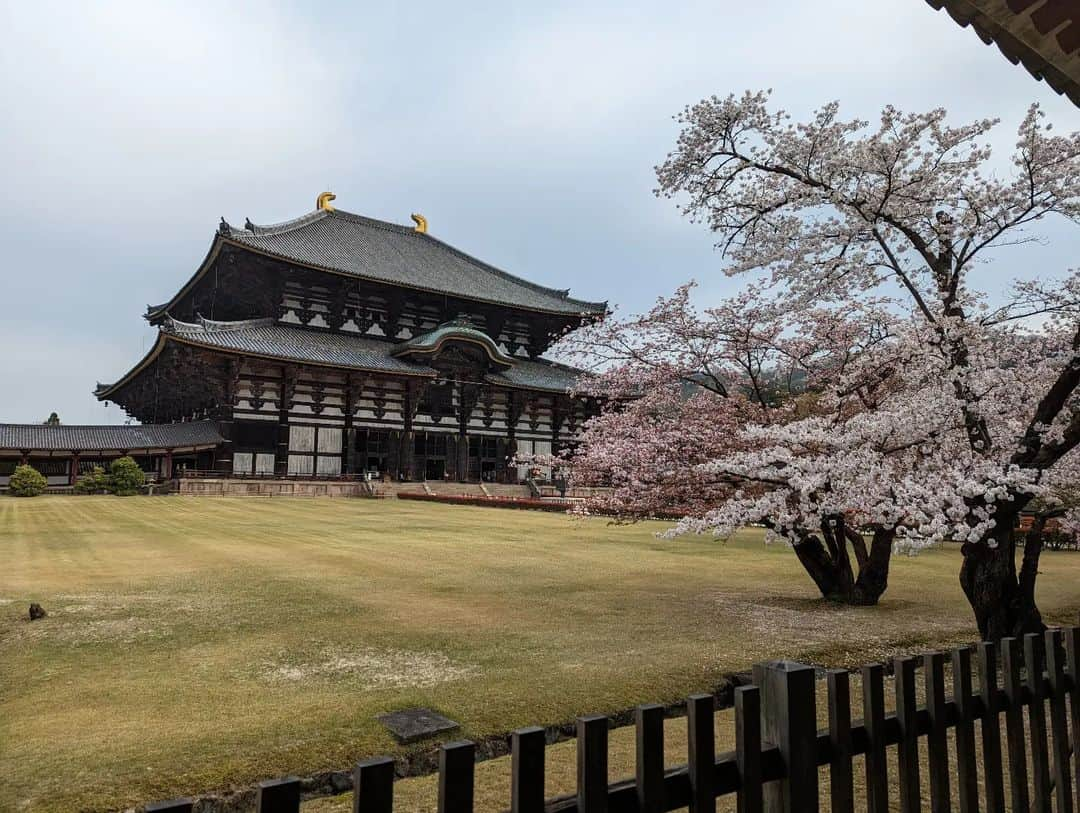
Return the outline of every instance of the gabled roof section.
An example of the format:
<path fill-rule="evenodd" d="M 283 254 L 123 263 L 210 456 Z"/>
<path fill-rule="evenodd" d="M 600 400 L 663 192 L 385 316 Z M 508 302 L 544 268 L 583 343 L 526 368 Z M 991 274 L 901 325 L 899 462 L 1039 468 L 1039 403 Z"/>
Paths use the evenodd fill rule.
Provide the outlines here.
<path fill-rule="evenodd" d="M 80 425 L 0 424 L 0 450 L 80 451 L 125 450 L 198 447 L 212 447 L 224 442 L 217 426 L 214 422 L 201 421 L 158 425 Z"/>
<path fill-rule="evenodd" d="M 404 344 L 356 334 L 315 331 L 265 319 L 224 322 L 202 319 L 194 324 L 166 317 L 154 346 L 130 371 L 113 384 L 99 385 L 93 394 L 100 400 L 107 400 L 154 361 L 171 341 L 217 351 L 231 355 L 336 368 L 433 379 L 440 375 L 435 369 L 420 362 L 396 356 Z M 500 370 L 486 374 L 483 379 L 492 385 L 564 393 L 574 388 L 582 371 L 543 359 L 528 359 L 505 356 L 496 346 L 495 350 L 511 363 Z M 491 340 L 479 331 L 473 331 L 485 339 Z M 424 335 L 430 338 L 439 329 Z M 422 336 L 416 338 L 425 342 L 430 341 Z"/>
<path fill-rule="evenodd" d="M 416 356 L 421 358 L 435 356 L 447 342 L 458 341 L 477 345 L 483 348 L 492 362 L 501 368 L 510 367 L 516 363 L 516 359 L 506 354 L 489 335 L 465 323 L 455 321 L 443 324 L 433 330 L 410 339 L 396 346 L 392 352 L 395 356 L 402 357 Z"/>
<path fill-rule="evenodd" d="M 302 362 L 323 366 L 431 377 L 437 375 L 433 369 L 396 358 L 387 351 L 392 344 L 375 338 L 345 333 L 314 331 L 277 322 L 273 318 L 226 322 L 200 319 L 198 323 L 188 323 L 169 318 L 162 326 L 162 332 L 183 342 L 249 356 Z"/>
<path fill-rule="evenodd" d="M 233 244 L 289 263 L 377 282 L 525 310 L 568 316 L 601 315 L 607 312 L 607 302 L 588 302 L 570 297 L 568 291 L 544 287 L 505 272 L 416 229 L 338 210 L 321 209 L 280 224 L 233 227 L 223 220 L 213 246 L 196 276 L 168 303 L 148 308 L 147 318 L 155 319 L 167 312 L 209 266 L 222 244 Z"/>
<path fill-rule="evenodd" d="M 1080 107 L 1080 0 L 926 0 L 935 10 L 944 8 L 953 19 L 963 27 L 970 26 L 984 43 L 996 45 L 1005 57 L 1014 64 L 1021 63 L 1035 78 L 1044 80 L 1057 93 L 1065 95 Z"/>

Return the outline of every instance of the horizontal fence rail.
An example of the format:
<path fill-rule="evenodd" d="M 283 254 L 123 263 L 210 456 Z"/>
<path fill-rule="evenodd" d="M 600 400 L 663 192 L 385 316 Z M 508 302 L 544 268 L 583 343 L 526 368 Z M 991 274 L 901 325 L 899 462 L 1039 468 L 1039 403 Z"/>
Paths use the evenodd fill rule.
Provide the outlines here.
<path fill-rule="evenodd" d="M 608 717 L 584 716 L 577 720 L 577 791 L 569 795 L 545 799 L 545 729 L 523 728 L 512 733 L 509 813 L 665 813 L 687 807 L 691 813 L 713 812 L 718 798 L 735 795 L 739 813 L 817 813 L 827 784 L 829 809 L 835 813 L 854 813 L 857 795 L 854 758 L 861 757 L 867 811 L 951 811 L 954 787 L 960 813 L 1023 811 L 1071 813 L 1080 807 L 1080 757 L 1075 746 L 1080 726 L 1080 626 L 968 647 L 893 660 L 894 711 L 886 712 L 886 669 L 878 663 L 861 668 L 862 719 L 852 720 L 850 672 L 832 669 L 824 675 L 828 726 L 818 729 L 818 669 L 782 660 L 754 667 L 754 684 L 734 691 L 734 751 L 716 754 L 714 696 L 693 694 L 687 701 L 687 764 L 667 767 L 664 760 L 664 708 L 647 704 L 636 708 L 636 775 L 611 783 L 608 774 Z M 440 751 L 437 813 L 473 813 L 476 745 L 465 741 L 443 744 Z M 394 759 L 382 757 L 359 762 L 354 770 L 353 813 L 393 813 Z M 297 813 L 300 809 L 300 779 L 289 778 L 260 783 L 256 801 L 257 813 Z M 179 799 L 146 806 L 155 813 L 191 813 L 193 800 Z M 918 703 L 917 670 L 922 668 L 925 703 Z M 946 666 L 952 667 L 951 696 L 946 696 Z M 821 781 L 819 769 L 828 767 L 828 783 Z M 894 765 L 897 783 L 888 781 Z"/>

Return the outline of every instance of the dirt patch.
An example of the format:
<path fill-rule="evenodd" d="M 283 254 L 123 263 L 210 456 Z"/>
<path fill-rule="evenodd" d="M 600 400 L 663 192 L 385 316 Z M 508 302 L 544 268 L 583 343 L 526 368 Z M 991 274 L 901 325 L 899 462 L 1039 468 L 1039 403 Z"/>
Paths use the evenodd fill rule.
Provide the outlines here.
<path fill-rule="evenodd" d="M 470 677 L 476 672 L 475 667 L 455 662 L 443 653 L 435 652 L 367 648 L 345 651 L 327 648 L 317 658 L 301 661 L 293 659 L 264 663 L 261 676 L 266 682 L 285 683 L 317 679 L 337 681 L 344 680 L 356 681 L 368 688 L 423 688 Z"/>

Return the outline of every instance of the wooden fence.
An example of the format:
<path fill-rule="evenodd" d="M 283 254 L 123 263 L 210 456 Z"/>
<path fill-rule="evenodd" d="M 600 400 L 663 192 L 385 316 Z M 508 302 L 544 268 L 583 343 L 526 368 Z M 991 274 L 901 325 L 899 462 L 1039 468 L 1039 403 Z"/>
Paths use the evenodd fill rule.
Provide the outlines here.
<path fill-rule="evenodd" d="M 588 715 L 577 720 L 577 792 L 565 797 L 545 799 L 545 731 L 529 727 L 512 733 L 509 808 L 512 813 L 660 813 L 687 808 L 692 813 L 713 812 L 717 798 L 736 795 L 739 813 L 819 811 L 826 772 L 830 809 L 836 813 L 853 813 L 858 797 L 871 813 L 951 810 L 954 795 L 961 813 L 1025 811 L 1072 813 L 1080 785 L 1080 759 L 1075 744 L 1080 727 L 1080 626 L 992 643 L 894 660 L 895 712 L 886 713 L 885 669 L 880 663 L 861 668 L 862 720 L 852 721 L 849 672 L 836 670 L 826 674 L 828 726 L 817 728 L 817 669 L 783 660 L 754 667 L 754 684 L 734 690 L 735 751 L 716 754 L 713 695 L 692 695 L 687 702 L 688 764 L 672 767 L 664 766 L 664 707 L 647 704 L 636 709 L 636 777 L 608 783 L 608 717 Z M 438 813 L 472 813 L 476 746 L 463 740 L 439 748 Z M 355 765 L 353 813 L 392 813 L 395 764 L 392 758 L 374 758 Z M 291 778 L 260 783 L 256 803 L 258 813 L 296 813 L 300 808 L 301 781 Z M 192 800 L 180 799 L 148 806 L 146 811 L 178 813 L 192 811 Z M 922 666 L 925 704 L 917 703 L 916 669 Z M 861 755 L 864 784 L 856 782 L 854 757 Z M 946 695 L 946 659 L 951 660 L 952 697 Z M 889 768 L 895 762 L 898 782 L 889 784 Z M 919 772 L 927 770 L 928 799 Z M 973 688 L 973 658 L 979 686 Z M 1008 757 L 1008 774 L 1003 771 L 1003 752 Z"/>

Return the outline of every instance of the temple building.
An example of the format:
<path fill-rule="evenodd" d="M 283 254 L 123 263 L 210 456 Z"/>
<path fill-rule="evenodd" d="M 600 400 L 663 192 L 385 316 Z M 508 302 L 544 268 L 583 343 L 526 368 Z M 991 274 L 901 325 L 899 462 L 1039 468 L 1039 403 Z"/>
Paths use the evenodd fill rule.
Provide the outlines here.
<path fill-rule="evenodd" d="M 159 331 L 151 351 L 115 382 L 97 386 L 96 398 L 117 404 L 142 424 L 210 423 L 221 437 L 212 454 L 198 463 L 226 476 L 333 477 L 362 474 L 392 480 L 447 480 L 520 483 L 526 470 L 512 461 L 516 454 L 550 454 L 571 443 L 594 406 L 570 395 L 581 372 L 542 357 L 557 337 L 607 313 L 607 303 L 576 300 L 566 291 L 536 285 L 481 261 L 429 235 L 425 218 L 413 214 L 414 226 L 402 226 L 334 209 L 329 192 L 319 197 L 316 210 L 283 224 L 233 226 L 222 219 L 209 251 L 190 279 L 165 303 L 149 307 L 145 316 Z"/>

